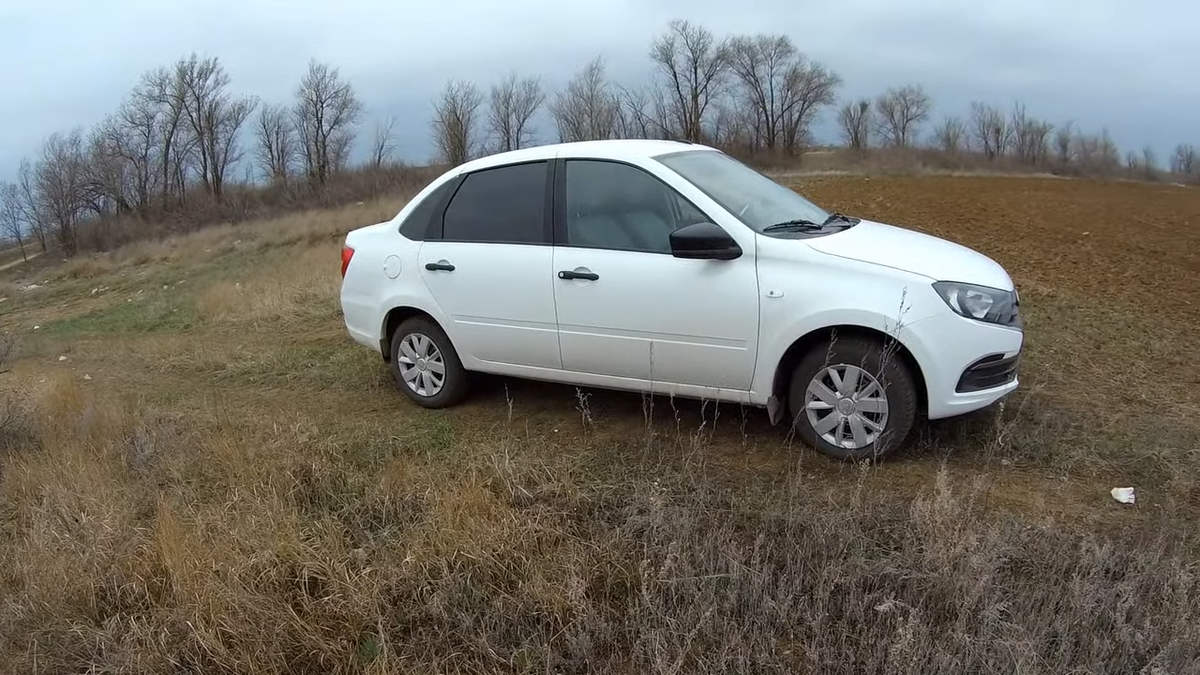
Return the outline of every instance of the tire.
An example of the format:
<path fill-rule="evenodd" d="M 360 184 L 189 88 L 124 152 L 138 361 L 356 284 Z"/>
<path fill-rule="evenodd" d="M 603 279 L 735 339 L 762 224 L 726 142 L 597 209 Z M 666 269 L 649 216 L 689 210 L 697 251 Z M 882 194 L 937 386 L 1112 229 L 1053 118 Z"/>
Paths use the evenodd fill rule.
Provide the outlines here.
<path fill-rule="evenodd" d="M 879 460 L 890 454 L 903 443 L 912 429 L 918 410 L 918 393 L 914 375 L 901 357 L 893 350 L 889 354 L 880 340 L 859 336 L 846 336 L 823 342 L 803 356 L 795 368 L 789 386 L 788 401 L 794 428 L 805 442 L 827 456 L 844 461 Z M 851 390 L 849 379 L 844 379 L 842 393 L 833 387 L 837 382 L 829 371 L 858 380 L 859 386 Z M 825 389 L 814 387 L 812 411 L 808 407 L 810 385 L 819 380 Z M 855 431 L 863 432 L 862 436 L 854 438 Z M 881 396 L 871 381 L 879 385 Z M 847 398 L 845 392 L 854 392 Z"/>
<path fill-rule="evenodd" d="M 402 322 L 393 333 L 391 343 L 390 366 L 397 385 L 405 395 L 420 406 L 433 409 L 450 407 L 461 401 L 469 390 L 469 376 L 450 340 L 437 323 L 425 317 L 413 317 Z M 439 363 L 443 367 L 442 379 L 438 381 L 435 367 L 422 367 Z M 410 385 L 405 375 L 414 377 L 414 385 Z M 426 344 L 430 345 L 422 355 L 420 348 Z"/>

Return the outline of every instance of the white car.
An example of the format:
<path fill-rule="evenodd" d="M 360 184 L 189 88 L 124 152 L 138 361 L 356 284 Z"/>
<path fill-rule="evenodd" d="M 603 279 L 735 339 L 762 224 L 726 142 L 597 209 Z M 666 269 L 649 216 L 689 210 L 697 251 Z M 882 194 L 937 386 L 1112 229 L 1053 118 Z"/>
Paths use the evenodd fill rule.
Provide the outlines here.
<path fill-rule="evenodd" d="M 787 419 L 806 443 L 839 460 L 877 458 L 901 444 L 919 415 L 942 419 L 988 406 L 1015 390 L 1023 333 L 1014 283 L 1002 267 L 984 255 L 954 243 L 909 230 L 829 212 L 713 147 L 673 141 L 615 140 L 548 145 L 487 156 L 452 168 L 421 191 L 392 220 L 350 231 L 343 248 L 341 302 L 346 327 L 354 341 L 382 353 L 403 392 L 422 407 L 448 407 L 463 399 L 473 372 L 766 407 L 773 424 Z"/>

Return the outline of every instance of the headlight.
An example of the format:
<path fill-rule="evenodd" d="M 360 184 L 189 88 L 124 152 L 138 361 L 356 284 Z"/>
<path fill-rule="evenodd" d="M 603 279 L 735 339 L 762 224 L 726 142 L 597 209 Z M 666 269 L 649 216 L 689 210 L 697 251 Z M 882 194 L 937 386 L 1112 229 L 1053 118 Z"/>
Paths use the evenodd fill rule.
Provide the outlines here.
<path fill-rule="evenodd" d="M 965 317 L 986 322 L 1009 326 L 1019 326 L 1017 311 L 1017 297 L 1015 291 L 1007 291 L 988 287 L 956 282 L 941 281 L 933 284 L 934 288 L 953 311 Z"/>

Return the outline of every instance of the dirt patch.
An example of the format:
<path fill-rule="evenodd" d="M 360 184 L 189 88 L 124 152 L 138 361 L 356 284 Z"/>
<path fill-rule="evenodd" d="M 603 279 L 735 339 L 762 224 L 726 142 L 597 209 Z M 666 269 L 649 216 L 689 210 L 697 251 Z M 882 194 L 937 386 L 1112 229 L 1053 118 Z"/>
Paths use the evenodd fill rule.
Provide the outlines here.
<path fill-rule="evenodd" d="M 1135 183 L 1012 177 L 928 177 L 905 178 L 821 177 L 791 182 L 795 188 L 824 206 L 862 217 L 880 220 L 940 236 L 984 252 L 1006 267 L 1022 290 L 1111 305 L 1115 301 L 1142 314 L 1167 316 L 1175 323 L 1200 322 L 1200 298 L 1195 298 L 1195 277 L 1200 271 L 1200 188 Z"/>

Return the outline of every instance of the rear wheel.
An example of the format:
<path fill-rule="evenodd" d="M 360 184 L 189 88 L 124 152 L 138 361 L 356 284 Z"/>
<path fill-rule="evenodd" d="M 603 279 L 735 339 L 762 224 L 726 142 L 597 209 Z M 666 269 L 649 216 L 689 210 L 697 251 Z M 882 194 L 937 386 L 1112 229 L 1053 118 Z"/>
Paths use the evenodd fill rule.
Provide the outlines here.
<path fill-rule="evenodd" d="M 395 380 L 402 392 L 419 405 L 429 408 L 442 408 L 451 406 L 462 400 L 469 388 L 468 375 L 448 337 L 436 323 L 426 317 L 414 317 L 401 323 L 393 334 L 391 344 L 391 366 Z"/>
<path fill-rule="evenodd" d="M 788 399 L 794 427 L 804 441 L 826 455 L 840 460 L 853 461 L 879 459 L 894 451 L 908 436 L 917 415 L 917 390 L 913 374 L 897 353 L 887 350 L 881 341 L 859 336 L 847 336 L 820 344 L 802 358 L 793 372 Z"/>

